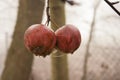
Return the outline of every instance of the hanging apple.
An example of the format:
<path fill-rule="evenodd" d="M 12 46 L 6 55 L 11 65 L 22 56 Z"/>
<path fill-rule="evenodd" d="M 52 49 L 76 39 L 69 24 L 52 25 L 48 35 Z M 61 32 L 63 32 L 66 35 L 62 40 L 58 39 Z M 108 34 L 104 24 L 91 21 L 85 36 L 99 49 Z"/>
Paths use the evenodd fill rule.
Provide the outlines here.
<path fill-rule="evenodd" d="M 68 24 L 61 27 L 62 28 L 57 29 L 55 33 L 56 37 L 56 47 L 60 50 L 66 53 L 72 53 L 80 46 L 81 42 L 81 35 L 79 31 L 74 25 Z"/>
<path fill-rule="evenodd" d="M 31 26 L 25 31 L 24 38 L 24 43 L 28 50 L 35 54 L 35 55 L 44 56 L 45 58 L 45 56 L 50 54 L 54 47 L 56 43 L 56 40 L 55 33 L 45 26 L 46 25 L 40 24 L 36 24 Z"/>

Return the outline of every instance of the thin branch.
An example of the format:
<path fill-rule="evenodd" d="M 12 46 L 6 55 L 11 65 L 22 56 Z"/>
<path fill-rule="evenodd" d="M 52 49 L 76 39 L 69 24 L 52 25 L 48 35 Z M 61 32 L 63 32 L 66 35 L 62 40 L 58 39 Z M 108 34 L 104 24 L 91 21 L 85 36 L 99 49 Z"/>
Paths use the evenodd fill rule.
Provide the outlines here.
<path fill-rule="evenodd" d="M 50 21 L 52 22 L 50 23 L 53 23 L 56 27 L 60 28 L 59 27 L 55 22 L 55 21 L 51 19 L 50 15 L 50 11 L 49 2 L 50 4 L 49 0 L 47 0 L 47 5 L 46 10 L 47 20 L 45 24 L 46 25 L 48 26 Z"/>
<path fill-rule="evenodd" d="M 117 2 L 111 2 L 112 5 L 118 4 L 120 1 L 115 1 Z"/>
<path fill-rule="evenodd" d="M 110 2 L 107 0 L 103 0 L 116 12 L 120 17 L 120 12 L 112 5 L 119 3 L 119 1 L 115 2 Z"/>
<path fill-rule="evenodd" d="M 49 7 L 50 9 L 49 4 L 49 0 L 47 0 L 47 5 L 46 10 L 47 20 L 45 24 L 48 26 L 50 21 L 50 12 L 49 14 L 50 10 Z"/>

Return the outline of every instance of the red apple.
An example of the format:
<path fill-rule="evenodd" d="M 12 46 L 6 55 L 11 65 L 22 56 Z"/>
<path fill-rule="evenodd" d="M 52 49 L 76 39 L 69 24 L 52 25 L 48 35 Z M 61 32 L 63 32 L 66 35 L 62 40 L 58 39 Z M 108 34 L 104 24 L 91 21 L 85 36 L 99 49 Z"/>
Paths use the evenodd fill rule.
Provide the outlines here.
<path fill-rule="evenodd" d="M 50 54 L 54 47 L 56 43 L 56 40 L 55 33 L 45 26 L 46 25 L 40 24 L 36 24 L 31 26 L 25 31 L 24 38 L 24 43 L 28 50 L 29 50 L 36 55 L 42 56 L 46 57 L 45 56 Z"/>
<path fill-rule="evenodd" d="M 69 25 L 65 25 L 60 28 L 55 32 L 56 38 L 56 47 L 60 50 L 66 53 L 72 53 L 80 46 L 81 42 L 81 35 L 79 31 L 74 25 L 68 24 Z"/>

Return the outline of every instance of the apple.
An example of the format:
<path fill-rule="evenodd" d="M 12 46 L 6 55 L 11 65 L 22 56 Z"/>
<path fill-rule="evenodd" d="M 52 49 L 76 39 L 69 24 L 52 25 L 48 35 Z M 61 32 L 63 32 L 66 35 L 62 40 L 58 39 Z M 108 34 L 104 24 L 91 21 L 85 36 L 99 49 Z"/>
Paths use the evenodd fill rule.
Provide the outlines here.
<path fill-rule="evenodd" d="M 81 43 L 81 36 L 80 32 L 74 25 L 68 24 L 66 25 L 65 25 L 61 27 L 55 31 L 56 39 L 56 47 L 63 52 L 68 53 L 72 53 L 79 48 L 79 47 Z"/>
<path fill-rule="evenodd" d="M 24 43 L 27 49 L 36 55 L 45 57 L 45 56 L 50 54 L 54 47 L 56 43 L 56 37 L 54 32 L 45 25 L 41 24 L 33 24 L 35 25 L 31 25 L 25 32 L 24 37 Z"/>

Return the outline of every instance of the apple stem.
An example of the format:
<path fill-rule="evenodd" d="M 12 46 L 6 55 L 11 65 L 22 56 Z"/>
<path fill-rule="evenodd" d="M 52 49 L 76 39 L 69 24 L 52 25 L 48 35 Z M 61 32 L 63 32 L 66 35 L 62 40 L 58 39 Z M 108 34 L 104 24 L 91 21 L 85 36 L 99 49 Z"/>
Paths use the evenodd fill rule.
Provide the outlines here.
<path fill-rule="evenodd" d="M 47 25 L 48 27 L 50 20 L 56 27 L 60 27 L 55 23 L 55 21 L 50 18 L 50 9 L 49 4 L 49 0 L 47 0 L 47 5 L 46 9 L 47 21 L 46 20 L 45 25 Z"/>
<path fill-rule="evenodd" d="M 53 21 L 55 20 L 50 19 L 51 23 L 52 23 L 58 28 L 60 27 Z"/>

